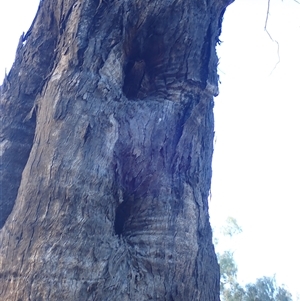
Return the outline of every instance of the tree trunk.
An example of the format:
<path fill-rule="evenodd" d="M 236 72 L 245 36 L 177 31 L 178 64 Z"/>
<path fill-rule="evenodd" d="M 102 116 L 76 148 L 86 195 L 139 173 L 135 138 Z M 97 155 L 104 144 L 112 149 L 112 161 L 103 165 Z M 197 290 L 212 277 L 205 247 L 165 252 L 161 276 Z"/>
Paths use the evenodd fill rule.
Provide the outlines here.
<path fill-rule="evenodd" d="M 208 197 L 210 188 L 213 145 L 213 98 L 218 92 L 217 59 L 215 48 L 220 32 L 223 13 L 230 0 L 170 0 L 166 1 L 116 0 L 42 0 L 30 31 L 21 37 L 14 64 L 1 89 L 1 209 L 0 256 L 1 260 L 0 283 L 0 299 L 4 301 L 79 300 L 196 300 L 211 301 L 219 300 L 219 269 L 213 247 L 208 212 Z"/>

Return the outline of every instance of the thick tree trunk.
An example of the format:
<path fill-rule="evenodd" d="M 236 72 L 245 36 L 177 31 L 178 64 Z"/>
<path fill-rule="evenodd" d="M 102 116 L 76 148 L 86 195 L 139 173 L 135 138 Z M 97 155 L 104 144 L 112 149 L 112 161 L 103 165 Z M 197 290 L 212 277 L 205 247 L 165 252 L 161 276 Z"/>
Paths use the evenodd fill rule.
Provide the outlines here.
<path fill-rule="evenodd" d="M 220 32 L 222 17 L 229 0 L 169 0 L 163 1 L 119 0 L 42 0 L 31 30 L 21 38 L 14 65 L 1 88 L 1 209 L 0 256 L 1 260 L 0 283 L 0 299 L 4 301 L 55 300 L 196 300 L 211 301 L 219 300 L 219 270 L 212 242 L 208 211 L 208 196 L 210 188 L 213 144 L 213 96 L 217 94 L 218 78 L 216 73 L 217 59 L 215 48 Z"/>

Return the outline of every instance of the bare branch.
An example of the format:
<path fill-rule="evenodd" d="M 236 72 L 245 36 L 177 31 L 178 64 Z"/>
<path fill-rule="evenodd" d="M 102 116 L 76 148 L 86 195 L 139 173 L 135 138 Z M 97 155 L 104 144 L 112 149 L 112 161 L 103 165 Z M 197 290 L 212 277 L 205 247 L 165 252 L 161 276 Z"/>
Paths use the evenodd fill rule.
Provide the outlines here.
<path fill-rule="evenodd" d="M 273 39 L 273 38 L 269 32 L 267 28 L 268 20 L 270 12 L 270 4 L 271 0 L 268 0 L 268 4 L 266 17 L 264 29 L 271 40 L 273 42 L 277 44 L 277 52 L 278 60 L 271 72 L 270 75 L 273 73 L 277 66 L 280 62 L 280 54 L 279 45 L 278 41 Z M 297 3 L 297 0 L 293 0 L 296 1 Z"/>

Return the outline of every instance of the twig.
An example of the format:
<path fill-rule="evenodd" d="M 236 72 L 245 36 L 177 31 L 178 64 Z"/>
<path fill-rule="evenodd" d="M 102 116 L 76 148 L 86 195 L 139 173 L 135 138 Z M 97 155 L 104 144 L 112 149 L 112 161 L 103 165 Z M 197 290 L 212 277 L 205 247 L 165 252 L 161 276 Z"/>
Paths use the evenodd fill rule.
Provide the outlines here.
<path fill-rule="evenodd" d="M 266 17 L 264 29 L 273 43 L 274 41 L 277 45 L 277 52 L 278 60 L 270 74 L 271 75 L 276 68 L 277 66 L 280 62 L 280 54 L 279 45 L 278 41 L 273 39 L 267 28 L 268 21 L 270 9 L 270 4 L 271 0 L 268 0 L 267 14 Z M 296 0 L 295 0 L 296 2 L 298 1 Z"/>

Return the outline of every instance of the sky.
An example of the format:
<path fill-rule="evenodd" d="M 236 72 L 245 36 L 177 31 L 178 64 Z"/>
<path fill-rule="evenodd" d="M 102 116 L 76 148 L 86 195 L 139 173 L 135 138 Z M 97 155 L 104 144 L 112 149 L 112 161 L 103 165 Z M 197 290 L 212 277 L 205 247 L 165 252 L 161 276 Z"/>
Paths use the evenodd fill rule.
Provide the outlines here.
<path fill-rule="evenodd" d="M 237 0 L 226 9 L 221 39 L 223 43 L 218 48 L 220 63 L 218 69 L 220 77 L 220 94 L 215 100 L 215 145 L 213 164 L 212 195 L 210 201 L 210 211 L 212 227 L 216 229 L 222 226 L 229 215 L 235 218 L 244 231 L 230 242 L 239 270 L 238 278 L 241 283 L 254 282 L 257 277 L 276 275 L 278 284 L 283 283 L 295 295 L 300 293 L 300 216 L 300 155 L 300 103 L 300 5 L 293 0 L 271 0 L 267 27 L 272 39 L 268 35 L 264 29 L 267 12 L 268 0 Z M 16 49 L 20 35 L 29 28 L 37 10 L 39 0 L 0 0 L 0 83 L 5 75 L 5 68 L 9 69 L 14 59 Z M 228 247 L 228 242 L 224 242 L 222 248 Z M 279 55 L 277 43 L 271 40 L 277 40 L 279 46 Z"/>
<path fill-rule="evenodd" d="M 220 227 L 228 216 L 235 217 L 244 231 L 233 241 L 234 255 L 238 264 L 240 282 L 253 282 L 258 277 L 275 275 L 279 284 L 284 283 L 295 294 L 300 292 L 300 219 L 299 215 L 300 207 L 300 85 L 300 5 L 292 0 L 271 0 L 270 12 L 267 28 L 272 37 L 279 45 L 279 59 L 276 45 L 264 30 L 268 0 L 237 0 L 226 10 L 221 39 L 223 43 L 218 49 L 220 60 L 219 70 L 220 80 L 220 94 L 215 100 L 215 148 L 213 162 L 212 195 L 210 203 L 211 224 L 216 228 Z"/>

